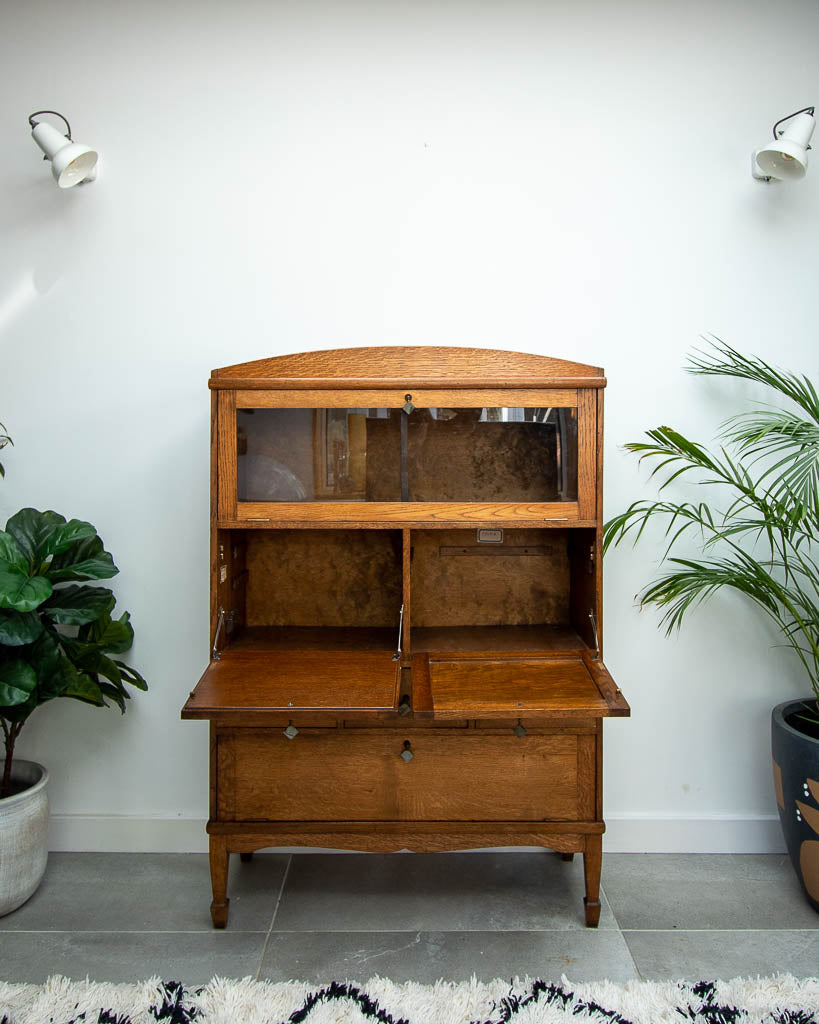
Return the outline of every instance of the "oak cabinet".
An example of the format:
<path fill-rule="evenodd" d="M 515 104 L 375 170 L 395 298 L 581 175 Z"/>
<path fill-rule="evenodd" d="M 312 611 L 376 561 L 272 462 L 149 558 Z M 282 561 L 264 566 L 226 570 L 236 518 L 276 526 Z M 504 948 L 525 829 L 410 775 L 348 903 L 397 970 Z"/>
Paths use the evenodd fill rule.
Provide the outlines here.
<path fill-rule="evenodd" d="M 214 926 L 226 925 L 228 856 L 276 845 L 326 846 L 370 851 L 439 850 L 534 844 L 585 857 L 586 924 L 598 924 L 602 821 L 602 718 L 629 714 L 628 705 L 602 662 L 602 370 L 582 364 L 518 353 L 452 348 L 350 349 L 282 356 L 213 371 L 210 663 L 183 708 L 182 717 L 211 721 L 210 847 Z"/>

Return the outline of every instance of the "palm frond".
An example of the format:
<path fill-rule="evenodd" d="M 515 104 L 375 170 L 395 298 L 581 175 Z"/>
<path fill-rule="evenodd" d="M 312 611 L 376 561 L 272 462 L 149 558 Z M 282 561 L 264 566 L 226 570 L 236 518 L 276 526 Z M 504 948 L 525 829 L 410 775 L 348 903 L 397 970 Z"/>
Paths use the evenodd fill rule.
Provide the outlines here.
<path fill-rule="evenodd" d="M 736 377 L 761 383 L 795 402 L 815 421 L 819 423 L 819 396 L 812 382 L 807 376 L 794 374 L 777 368 L 758 357 L 745 356 L 717 337 L 704 339 L 711 344 L 711 351 L 695 350 L 695 354 L 689 358 L 688 372 L 699 374 Z"/>
<path fill-rule="evenodd" d="M 752 465 L 763 464 L 756 484 L 768 487 L 771 499 L 779 503 L 795 523 L 810 519 L 814 528 L 819 528 L 819 424 L 807 420 L 791 412 L 776 410 L 761 410 L 734 417 L 723 425 L 723 438 L 735 445 L 740 455 L 750 459 Z"/>

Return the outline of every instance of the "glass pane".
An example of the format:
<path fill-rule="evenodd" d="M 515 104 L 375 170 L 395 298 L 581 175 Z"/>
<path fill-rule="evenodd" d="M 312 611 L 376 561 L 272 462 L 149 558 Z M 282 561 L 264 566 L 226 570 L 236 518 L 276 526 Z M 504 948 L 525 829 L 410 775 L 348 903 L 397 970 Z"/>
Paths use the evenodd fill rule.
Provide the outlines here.
<path fill-rule="evenodd" d="M 400 472 L 400 416 L 406 415 L 397 409 L 241 409 L 237 411 L 238 500 L 242 502 L 401 501 Z"/>
<path fill-rule="evenodd" d="M 429 408 L 413 410 L 408 423 L 408 454 L 409 500 L 436 502 L 553 502 L 577 500 L 577 410 L 573 408 Z"/>

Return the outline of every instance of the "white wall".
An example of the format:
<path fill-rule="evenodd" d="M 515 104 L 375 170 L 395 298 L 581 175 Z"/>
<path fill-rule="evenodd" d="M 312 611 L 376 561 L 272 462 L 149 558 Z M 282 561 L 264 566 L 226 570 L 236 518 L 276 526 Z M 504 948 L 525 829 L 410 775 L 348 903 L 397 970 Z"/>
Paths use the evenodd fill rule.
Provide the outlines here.
<path fill-rule="evenodd" d="M 608 376 L 606 508 L 609 515 L 643 492 L 645 478 L 618 446 L 663 421 L 706 439 L 730 403 L 751 389 L 686 378 L 680 367 L 703 331 L 796 369 L 815 373 L 818 168 L 798 185 L 765 186 L 750 180 L 749 155 L 778 117 L 819 99 L 816 65 L 819 7 L 813 0 L 694 2 L 395 2 L 368 0 L 125 2 L 29 0 L 0 9 L 0 342 L 0 417 L 15 438 L 0 493 L 2 519 L 23 505 L 52 508 L 96 523 L 122 571 L 113 586 L 137 628 L 132 657 L 151 683 L 124 716 L 61 700 L 39 711 L 21 736 L 19 752 L 50 767 L 55 848 L 202 849 L 206 811 L 207 726 L 179 721 L 179 709 L 207 659 L 208 373 L 212 367 L 279 353 L 360 344 L 462 344 L 532 351 L 606 366 Z M 637 613 L 631 598 L 650 575 L 657 553 L 646 548 L 614 552 L 607 562 L 606 660 L 633 706 L 633 719 L 607 724 L 606 804 L 610 849 L 778 849 L 767 747 L 768 712 L 774 702 L 807 689 L 787 654 L 769 650 L 773 637 L 741 601 L 719 598 L 676 639 L 665 640 L 652 612 Z M 66 113 L 77 137 L 101 150 L 98 183 L 61 193 L 29 137 L 26 116 L 44 106 Z"/>

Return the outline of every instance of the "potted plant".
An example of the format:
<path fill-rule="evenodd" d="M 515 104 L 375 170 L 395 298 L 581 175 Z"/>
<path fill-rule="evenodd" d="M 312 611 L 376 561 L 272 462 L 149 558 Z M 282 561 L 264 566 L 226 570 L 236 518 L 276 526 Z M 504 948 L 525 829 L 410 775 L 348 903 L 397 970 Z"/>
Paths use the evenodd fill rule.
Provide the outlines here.
<path fill-rule="evenodd" d="M 647 440 L 626 445 L 627 449 L 653 464 L 652 475 L 659 483 L 658 499 L 638 501 L 604 525 L 604 552 L 630 536 L 635 543 L 654 520 L 664 527 L 665 545 L 662 574 L 639 594 L 640 605 L 657 605 L 668 633 L 680 626 L 689 611 L 724 587 L 740 592 L 773 621 L 803 667 L 813 695 L 779 704 L 772 713 L 773 771 L 779 814 L 790 856 L 811 904 L 819 911 L 819 567 L 816 544 L 819 537 L 819 396 L 810 378 L 775 368 L 759 358 L 747 357 L 716 339 L 710 351 L 699 352 L 689 360 L 688 371 L 697 374 L 740 378 L 764 385 L 771 403 L 729 418 L 720 429 L 716 451 L 710 451 L 666 425 L 647 432 Z M 700 500 L 672 500 L 665 490 L 682 476 L 699 485 L 712 485 L 716 501 Z M 693 541 L 699 554 L 688 554 Z"/>
<path fill-rule="evenodd" d="M 0 915 L 10 912 L 29 898 L 41 880 L 46 862 L 47 809 L 45 768 L 33 762 L 14 760 L 15 744 L 23 726 L 40 705 L 57 697 L 70 697 L 98 707 L 113 703 L 124 712 L 129 694 L 125 684 L 144 690 L 148 688 L 141 675 L 116 657 L 132 646 L 133 632 L 127 611 L 115 620 L 112 616 L 116 601 L 112 590 L 87 583 L 113 577 L 119 572 L 92 524 L 27 507 L 12 517 L 0 533 L 0 720 L 5 748 L 0 777 Z"/>

